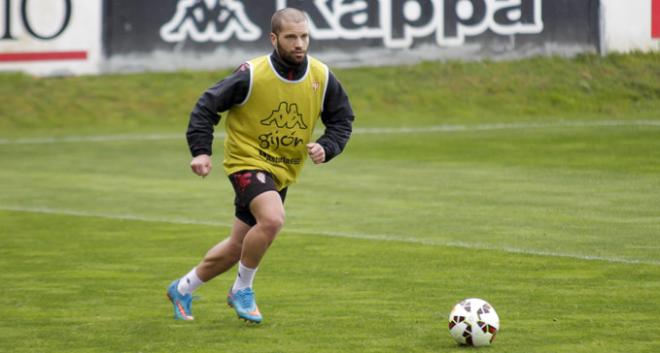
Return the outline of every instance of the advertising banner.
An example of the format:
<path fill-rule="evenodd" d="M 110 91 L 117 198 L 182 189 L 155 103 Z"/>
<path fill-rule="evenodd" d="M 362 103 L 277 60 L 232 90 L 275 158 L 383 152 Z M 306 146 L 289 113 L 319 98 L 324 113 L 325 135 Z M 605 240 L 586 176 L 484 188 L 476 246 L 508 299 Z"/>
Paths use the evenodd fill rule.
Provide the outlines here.
<path fill-rule="evenodd" d="M 626 52 L 638 50 L 645 51 L 660 50 L 660 0 L 629 0 L 624 2 L 617 0 L 601 0 L 601 17 L 602 28 L 601 32 L 602 40 L 602 54 L 614 51 L 621 52 Z"/>
<path fill-rule="evenodd" d="M 23 71 L 38 75 L 79 74 L 98 73 L 101 56 L 101 0 L 0 0 L 0 71 Z"/>
<path fill-rule="evenodd" d="M 598 0 L 146 0 L 142 1 L 114 0 L 105 3 L 104 43 L 107 60 L 105 68 L 110 71 L 125 70 L 232 67 L 249 58 L 272 51 L 268 37 L 272 12 L 280 8 L 293 7 L 305 10 L 310 20 L 313 54 L 331 64 L 362 65 L 393 64 L 446 58 L 467 59 L 518 57 L 533 55 L 568 55 L 586 51 L 597 52 L 599 43 Z"/>

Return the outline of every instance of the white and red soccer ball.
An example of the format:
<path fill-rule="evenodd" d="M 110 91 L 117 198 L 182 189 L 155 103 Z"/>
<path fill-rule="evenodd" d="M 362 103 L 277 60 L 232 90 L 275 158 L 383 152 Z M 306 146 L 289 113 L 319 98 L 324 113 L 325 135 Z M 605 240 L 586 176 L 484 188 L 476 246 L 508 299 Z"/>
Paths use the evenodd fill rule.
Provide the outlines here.
<path fill-rule="evenodd" d="M 462 345 L 477 346 L 486 346 L 491 344 L 500 328 L 499 317 L 492 305 L 482 299 L 474 298 L 470 298 L 457 303 L 452 310 L 449 316 L 449 332 L 456 342 Z"/>

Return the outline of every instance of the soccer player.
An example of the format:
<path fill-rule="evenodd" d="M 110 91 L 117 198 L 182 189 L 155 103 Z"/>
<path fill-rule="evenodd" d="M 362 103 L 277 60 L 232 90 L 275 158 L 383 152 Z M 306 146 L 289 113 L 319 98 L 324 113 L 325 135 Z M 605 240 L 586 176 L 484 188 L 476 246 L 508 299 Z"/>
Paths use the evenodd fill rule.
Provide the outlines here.
<path fill-rule="evenodd" d="M 342 152 L 351 134 L 354 115 L 347 95 L 339 82 L 325 64 L 307 55 L 310 40 L 308 20 L 303 12 L 291 7 L 277 11 L 272 17 L 270 37 L 274 50 L 271 54 L 253 59 L 239 66 L 235 72 L 206 91 L 198 101 L 191 114 L 186 138 L 192 155 L 191 169 L 196 174 L 205 178 L 212 170 L 211 154 L 214 127 L 220 120 L 219 112 L 226 112 L 225 125 L 227 135 L 224 144 L 224 168 L 235 191 L 235 217 L 230 236 L 209 250 L 199 264 L 181 278 L 172 282 L 166 293 L 173 305 L 175 319 L 194 320 L 191 309 L 192 293 L 204 283 L 225 272 L 238 263 L 237 277 L 227 296 L 227 303 L 234 308 L 238 317 L 249 322 L 258 323 L 263 319 L 255 301 L 253 281 L 262 258 L 284 224 L 285 214 L 283 205 L 288 188 L 296 179 L 307 157 L 317 164 L 328 162 Z M 325 127 L 324 133 L 317 141 L 312 141 L 313 130 L 319 115 Z"/>

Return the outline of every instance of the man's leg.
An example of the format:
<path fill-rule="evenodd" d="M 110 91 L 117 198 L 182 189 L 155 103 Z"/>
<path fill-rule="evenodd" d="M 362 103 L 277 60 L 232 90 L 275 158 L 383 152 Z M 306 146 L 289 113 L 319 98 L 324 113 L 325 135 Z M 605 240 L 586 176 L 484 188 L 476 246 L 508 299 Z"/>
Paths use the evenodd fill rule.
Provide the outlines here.
<path fill-rule="evenodd" d="M 262 258 L 284 224 L 285 214 L 283 204 L 280 195 L 275 191 L 269 191 L 261 194 L 254 198 L 250 204 L 250 209 L 258 223 L 250 229 L 245 236 L 240 261 L 246 266 L 250 268 L 257 268 Z"/>
<path fill-rule="evenodd" d="M 193 320 L 191 307 L 192 299 L 192 292 L 204 283 L 225 272 L 235 265 L 239 260 L 242 250 L 242 243 L 246 234 L 249 230 L 250 226 L 241 221 L 236 219 L 232 228 L 231 235 L 208 251 L 202 261 L 186 275 L 180 279 L 173 282 L 168 289 L 167 295 L 174 307 L 174 314 L 176 319 L 185 320 Z"/>
<path fill-rule="evenodd" d="M 252 287 L 252 280 L 262 258 L 284 224 L 284 210 L 281 195 L 275 191 L 268 191 L 258 195 L 250 202 L 250 209 L 257 222 L 247 233 L 244 239 L 237 278 L 228 296 L 228 304 L 234 308 L 241 319 L 257 323 L 262 322 L 262 317 L 255 302 Z"/>
<path fill-rule="evenodd" d="M 251 227 L 239 219 L 235 219 L 230 236 L 209 250 L 203 259 L 196 268 L 196 272 L 200 279 L 204 282 L 208 281 L 232 268 L 239 260 L 241 256 L 243 243 L 246 236 Z"/>

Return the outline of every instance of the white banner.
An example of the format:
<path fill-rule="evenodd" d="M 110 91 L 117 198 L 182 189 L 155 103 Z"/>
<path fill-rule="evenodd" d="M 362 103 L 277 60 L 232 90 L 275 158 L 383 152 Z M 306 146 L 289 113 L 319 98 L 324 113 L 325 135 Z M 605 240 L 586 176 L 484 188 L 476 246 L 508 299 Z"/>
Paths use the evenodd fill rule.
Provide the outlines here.
<path fill-rule="evenodd" d="M 102 0 L 0 0 L 0 71 L 22 71 L 37 75 L 95 74 L 99 72 L 101 59 Z"/>
<path fill-rule="evenodd" d="M 659 1 L 655 0 L 630 0 L 626 1 L 618 0 L 601 0 L 601 33 L 602 53 L 605 54 L 609 52 L 628 52 L 637 50 L 646 51 L 654 51 L 660 50 L 660 38 L 654 38 L 653 24 L 660 20 L 654 16 L 659 16 L 657 9 Z M 651 10 L 655 7 L 655 11 Z"/>

